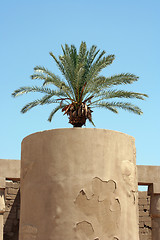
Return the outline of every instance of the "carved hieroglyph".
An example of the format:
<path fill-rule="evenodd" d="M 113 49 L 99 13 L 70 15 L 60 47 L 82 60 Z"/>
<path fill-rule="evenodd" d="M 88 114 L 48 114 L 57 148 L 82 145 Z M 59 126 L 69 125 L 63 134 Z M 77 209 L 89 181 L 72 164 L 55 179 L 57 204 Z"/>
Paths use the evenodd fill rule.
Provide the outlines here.
<path fill-rule="evenodd" d="M 21 205 L 20 228 L 20 240 L 45 240 L 127 240 L 139 240 L 138 230 L 137 187 L 136 164 L 136 154 L 134 142 L 134 138 L 122 133 L 108 130 L 98 129 L 90 129 L 74 128 L 72 129 L 59 129 L 41 132 L 33 134 L 25 138 L 22 143 L 21 180 Z"/>

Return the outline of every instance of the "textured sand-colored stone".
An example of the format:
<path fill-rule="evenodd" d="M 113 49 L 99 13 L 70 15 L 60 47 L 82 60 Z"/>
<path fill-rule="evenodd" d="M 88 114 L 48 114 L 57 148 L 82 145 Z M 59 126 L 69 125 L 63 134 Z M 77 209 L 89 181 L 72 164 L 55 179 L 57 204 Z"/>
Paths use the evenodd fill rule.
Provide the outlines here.
<path fill-rule="evenodd" d="M 3 215 L 5 211 L 5 204 L 4 197 L 5 183 L 5 179 L 1 177 L 0 178 L 0 239 L 3 240 Z"/>
<path fill-rule="evenodd" d="M 59 129 L 41 132 L 33 134 L 25 138 L 22 143 L 21 180 L 21 205 L 20 228 L 20 240 L 85 240 L 138 240 L 138 218 L 136 160 L 136 154 L 134 138 L 122 133 L 108 130 L 98 129 L 89 129 L 76 128 L 72 129 Z"/>

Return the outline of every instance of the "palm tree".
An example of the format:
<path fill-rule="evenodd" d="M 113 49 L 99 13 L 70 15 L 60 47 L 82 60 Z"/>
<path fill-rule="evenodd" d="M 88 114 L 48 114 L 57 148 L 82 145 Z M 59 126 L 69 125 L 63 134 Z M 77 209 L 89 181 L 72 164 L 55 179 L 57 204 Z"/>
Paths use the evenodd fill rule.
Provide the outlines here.
<path fill-rule="evenodd" d="M 97 47 L 94 45 L 88 50 L 85 42 L 82 42 L 78 52 L 74 45 L 69 46 L 65 43 L 65 47 L 61 46 L 64 55 L 60 55 L 58 60 L 52 52 L 49 53 L 56 63 L 64 78 L 64 80 L 50 71 L 46 68 L 41 66 L 36 66 L 34 69 L 35 74 L 31 75 L 31 79 L 39 79 L 43 81 L 43 85 L 40 87 L 35 86 L 29 87 L 22 87 L 16 90 L 12 94 L 12 96 L 16 97 L 23 94 L 31 92 L 38 92 L 46 95 L 41 98 L 29 103 L 22 108 L 21 112 L 24 113 L 38 105 L 53 104 L 53 103 L 58 104 L 52 111 L 48 119 L 50 122 L 56 112 L 61 109 L 64 114 L 67 114 L 69 118 L 69 123 L 76 127 L 81 127 L 85 124 L 87 119 L 94 125 L 92 118 L 92 109 L 96 107 L 105 108 L 115 113 L 118 113 L 117 107 L 140 115 L 143 113 L 139 107 L 128 102 L 120 101 L 112 101 L 112 99 L 129 98 L 134 98 L 144 100 L 147 95 L 130 91 L 119 90 L 111 88 L 117 85 L 130 84 L 138 80 L 138 77 L 129 73 L 124 73 L 108 77 L 100 75 L 100 72 L 105 68 L 112 63 L 115 57 L 114 55 L 106 55 L 104 51 L 97 50 Z M 47 87 L 49 84 L 55 87 L 51 89 Z"/>

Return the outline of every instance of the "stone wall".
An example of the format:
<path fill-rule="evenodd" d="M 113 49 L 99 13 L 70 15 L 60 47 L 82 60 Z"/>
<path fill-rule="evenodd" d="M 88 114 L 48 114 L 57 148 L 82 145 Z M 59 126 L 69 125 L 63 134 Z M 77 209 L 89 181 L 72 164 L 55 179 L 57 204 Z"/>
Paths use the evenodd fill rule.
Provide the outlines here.
<path fill-rule="evenodd" d="M 150 240 L 152 239 L 151 234 L 151 218 L 149 214 L 150 204 L 150 196 L 147 196 L 147 192 L 139 192 L 139 222 L 139 226 L 140 240 Z"/>
<path fill-rule="evenodd" d="M 5 198 L 6 211 L 4 214 L 4 240 L 18 240 L 19 216 L 20 208 L 20 196 L 19 189 L 20 183 L 17 181 L 6 181 Z M 146 195 L 148 194 L 145 192 L 139 192 L 139 224 L 140 240 L 151 240 L 151 219 L 149 215 L 150 197 Z"/>
<path fill-rule="evenodd" d="M 20 202 L 20 190 L 19 192 L 20 183 L 17 181 L 6 181 L 5 197 L 5 201 L 6 211 L 4 214 L 4 240 L 18 240 L 19 228 Z"/>

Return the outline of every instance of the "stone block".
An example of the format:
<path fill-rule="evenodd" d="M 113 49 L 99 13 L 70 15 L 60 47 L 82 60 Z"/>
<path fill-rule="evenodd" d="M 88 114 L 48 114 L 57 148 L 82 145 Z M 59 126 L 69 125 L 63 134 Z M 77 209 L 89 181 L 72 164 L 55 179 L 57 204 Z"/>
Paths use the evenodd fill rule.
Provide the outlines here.
<path fill-rule="evenodd" d="M 142 221 L 145 222 L 145 221 L 148 222 L 150 218 L 148 217 L 150 216 L 143 216 L 139 218 L 141 222 Z"/>
<path fill-rule="evenodd" d="M 15 188 L 19 189 L 20 187 L 20 182 L 10 181 L 6 181 L 6 187 L 9 188 Z"/>
<path fill-rule="evenodd" d="M 14 202 L 14 200 L 12 198 L 11 200 L 7 199 L 5 201 L 5 205 L 8 206 L 12 206 Z"/>
<path fill-rule="evenodd" d="M 11 212 L 5 212 L 3 215 L 4 219 L 8 219 L 8 217 L 10 213 Z"/>
<path fill-rule="evenodd" d="M 160 183 L 153 183 L 153 193 L 156 194 L 160 194 Z"/>
<path fill-rule="evenodd" d="M 0 189 L 5 189 L 6 186 L 5 179 L 4 177 L 0 177 Z"/>
<path fill-rule="evenodd" d="M 148 203 L 147 199 L 140 198 L 139 200 L 139 204 L 142 205 L 147 205 Z"/>
<path fill-rule="evenodd" d="M 9 205 L 7 206 L 5 206 L 5 210 L 6 212 L 10 212 L 11 210 L 11 206 Z"/>
<path fill-rule="evenodd" d="M 5 178 L 20 179 L 20 160 L 12 160 L 4 159 L 0 159 L 0 167 L 1 165 L 0 172 L 0 176 L 4 177 Z"/>
<path fill-rule="evenodd" d="M 148 202 L 148 204 L 143 205 L 143 209 L 146 210 L 148 210 L 149 212 L 150 206 L 150 202 Z"/>
<path fill-rule="evenodd" d="M 151 224 L 152 226 L 151 221 L 152 220 L 148 221 L 145 221 L 145 226 L 151 228 Z"/>
<path fill-rule="evenodd" d="M 16 196 L 16 194 L 12 195 L 7 195 L 5 198 L 8 200 L 15 200 Z"/>
<path fill-rule="evenodd" d="M 139 205 L 139 211 L 143 210 L 144 209 L 143 205 Z"/>
<path fill-rule="evenodd" d="M 139 225 L 139 227 L 142 228 L 144 227 L 144 222 L 143 221 L 141 222 L 140 220 Z"/>
<path fill-rule="evenodd" d="M 15 195 L 18 193 L 18 189 L 12 188 L 8 188 L 8 192 L 7 190 L 8 194 Z"/>
<path fill-rule="evenodd" d="M 149 216 L 149 212 L 147 211 L 142 210 L 144 211 L 139 211 L 139 215 L 140 217 L 145 216 Z"/>
<path fill-rule="evenodd" d="M 158 166 L 149 166 L 139 165 L 138 167 L 137 165 L 138 179 L 139 184 L 144 185 L 148 185 L 153 183 L 154 182 L 159 182 L 160 184 L 160 167 Z"/>
<path fill-rule="evenodd" d="M 0 214 L 0 239 L 3 239 L 3 216 L 4 215 Z"/>
<path fill-rule="evenodd" d="M 151 237 L 150 236 L 142 235 L 140 236 L 140 240 L 151 240 Z"/>
<path fill-rule="evenodd" d="M 142 191 L 138 192 L 138 197 L 139 199 L 143 198 L 146 199 L 147 197 L 147 192 L 140 192 Z"/>
<path fill-rule="evenodd" d="M 5 211 L 5 207 L 4 194 L 4 189 L 0 189 L 0 214 L 3 214 Z"/>
<path fill-rule="evenodd" d="M 5 199 L 10 200 L 12 199 L 12 196 L 10 195 L 5 195 Z"/>
<path fill-rule="evenodd" d="M 10 188 L 11 187 L 12 189 L 13 185 L 13 181 L 6 181 L 6 188 Z"/>
<path fill-rule="evenodd" d="M 154 217 L 160 218 L 160 195 L 152 195 L 151 200 L 151 209 L 150 207 L 151 216 Z"/>

